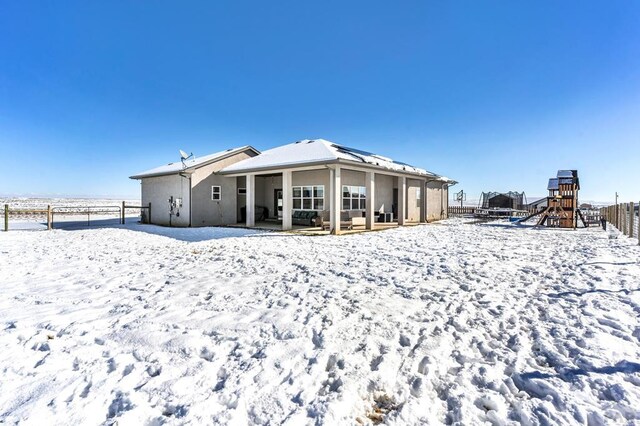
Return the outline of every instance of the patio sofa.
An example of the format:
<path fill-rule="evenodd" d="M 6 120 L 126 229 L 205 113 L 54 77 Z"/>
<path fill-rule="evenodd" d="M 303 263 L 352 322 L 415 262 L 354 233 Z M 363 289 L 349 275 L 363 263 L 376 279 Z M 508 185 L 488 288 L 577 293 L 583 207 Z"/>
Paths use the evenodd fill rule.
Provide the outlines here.
<path fill-rule="evenodd" d="M 292 219 L 292 224 L 294 225 L 311 226 L 315 226 L 315 219 L 319 214 L 315 211 L 297 210 L 293 212 Z"/>

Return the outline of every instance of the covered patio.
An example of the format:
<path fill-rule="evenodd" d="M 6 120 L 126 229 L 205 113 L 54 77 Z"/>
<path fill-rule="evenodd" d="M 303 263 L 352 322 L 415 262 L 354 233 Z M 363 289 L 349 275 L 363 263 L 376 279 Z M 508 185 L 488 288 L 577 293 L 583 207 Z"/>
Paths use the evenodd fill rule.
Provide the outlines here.
<path fill-rule="evenodd" d="M 319 232 L 337 234 L 389 228 L 414 223 L 426 223 L 425 208 L 425 181 L 387 173 L 378 173 L 372 170 L 336 165 L 329 165 L 319 168 L 295 168 L 271 171 L 267 173 L 249 173 L 238 177 L 242 182 L 245 198 L 239 200 L 239 208 L 244 210 L 242 227 Z"/>
<path fill-rule="evenodd" d="M 335 234 L 387 228 L 427 222 L 427 200 L 436 182 L 440 190 L 438 211 L 442 211 L 446 202 L 445 190 L 453 181 L 420 169 L 382 157 L 336 145 L 324 140 L 305 140 L 264 152 L 259 156 L 244 160 L 225 168 L 219 173 L 238 178 L 238 210 L 245 212 L 241 216 L 242 227 L 328 233 Z"/>

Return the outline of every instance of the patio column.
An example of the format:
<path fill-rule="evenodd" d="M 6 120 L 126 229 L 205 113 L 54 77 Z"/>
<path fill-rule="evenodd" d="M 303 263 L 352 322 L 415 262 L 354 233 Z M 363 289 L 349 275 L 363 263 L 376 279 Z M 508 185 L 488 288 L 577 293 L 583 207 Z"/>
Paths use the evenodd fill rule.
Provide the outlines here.
<path fill-rule="evenodd" d="M 283 189 L 282 230 L 292 230 L 292 170 L 286 170 L 282 172 Z"/>
<path fill-rule="evenodd" d="M 375 224 L 374 210 L 375 206 L 375 172 L 367 172 L 365 180 L 366 192 L 366 229 L 371 230 L 374 228 Z"/>
<path fill-rule="evenodd" d="M 246 227 L 255 227 L 255 175 L 249 173 L 246 177 L 246 205 L 245 209 L 246 213 Z"/>
<path fill-rule="evenodd" d="M 341 173 L 340 165 L 336 165 L 335 169 L 331 169 L 330 178 L 330 219 L 331 233 L 336 235 L 340 233 L 340 218 L 342 202 Z"/>
<path fill-rule="evenodd" d="M 426 223 L 426 190 L 426 181 L 420 183 L 420 194 L 421 198 L 420 207 L 420 223 Z"/>
<path fill-rule="evenodd" d="M 398 209 L 397 207 L 398 215 L 397 221 L 400 226 L 405 225 L 406 209 L 406 177 L 402 176 L 403 177 L 398 177 Z"/>

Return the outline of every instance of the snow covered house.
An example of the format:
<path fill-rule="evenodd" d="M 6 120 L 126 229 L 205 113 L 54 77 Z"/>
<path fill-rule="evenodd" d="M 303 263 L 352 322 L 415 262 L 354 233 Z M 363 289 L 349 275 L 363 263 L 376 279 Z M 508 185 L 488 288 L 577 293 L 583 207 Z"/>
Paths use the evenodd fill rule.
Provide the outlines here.
<path fill-rule="evenodd" d="M 281 223 L 282 229 L 292 229 L 294 225 L 321 226 L 337 234 L 345 222 L 358 220 L 366 229 L 375 229 L 376 223 L 389 222 L 400 225 L 438 220 L 447 217 L 448 189 L 456 181 L 385 157 L 346 147 L 321 139 L 296 142 L 261 152 L 250 146 L 245 146 L 186 161 L 171 163 L 130 177 L 141 181 L 142 205 L 152 204 L 150 223 L 173 226 L 202 226 L 244 224 L 249 227 L 260 226 L 262 222 Z"/>

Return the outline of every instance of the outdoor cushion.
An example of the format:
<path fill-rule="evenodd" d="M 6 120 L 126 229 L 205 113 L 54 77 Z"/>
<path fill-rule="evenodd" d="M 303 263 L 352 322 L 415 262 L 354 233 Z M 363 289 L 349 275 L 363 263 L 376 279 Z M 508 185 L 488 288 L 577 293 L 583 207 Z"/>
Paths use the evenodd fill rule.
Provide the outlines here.
<path fill-rule="evenodd" d="M 292 215 L 292 220 L 293 224 L 301 225 L 305 225 L 312 226 L 315 218 L 317 215 L 317 211 L 310 211 L 296 210 Z"/>

